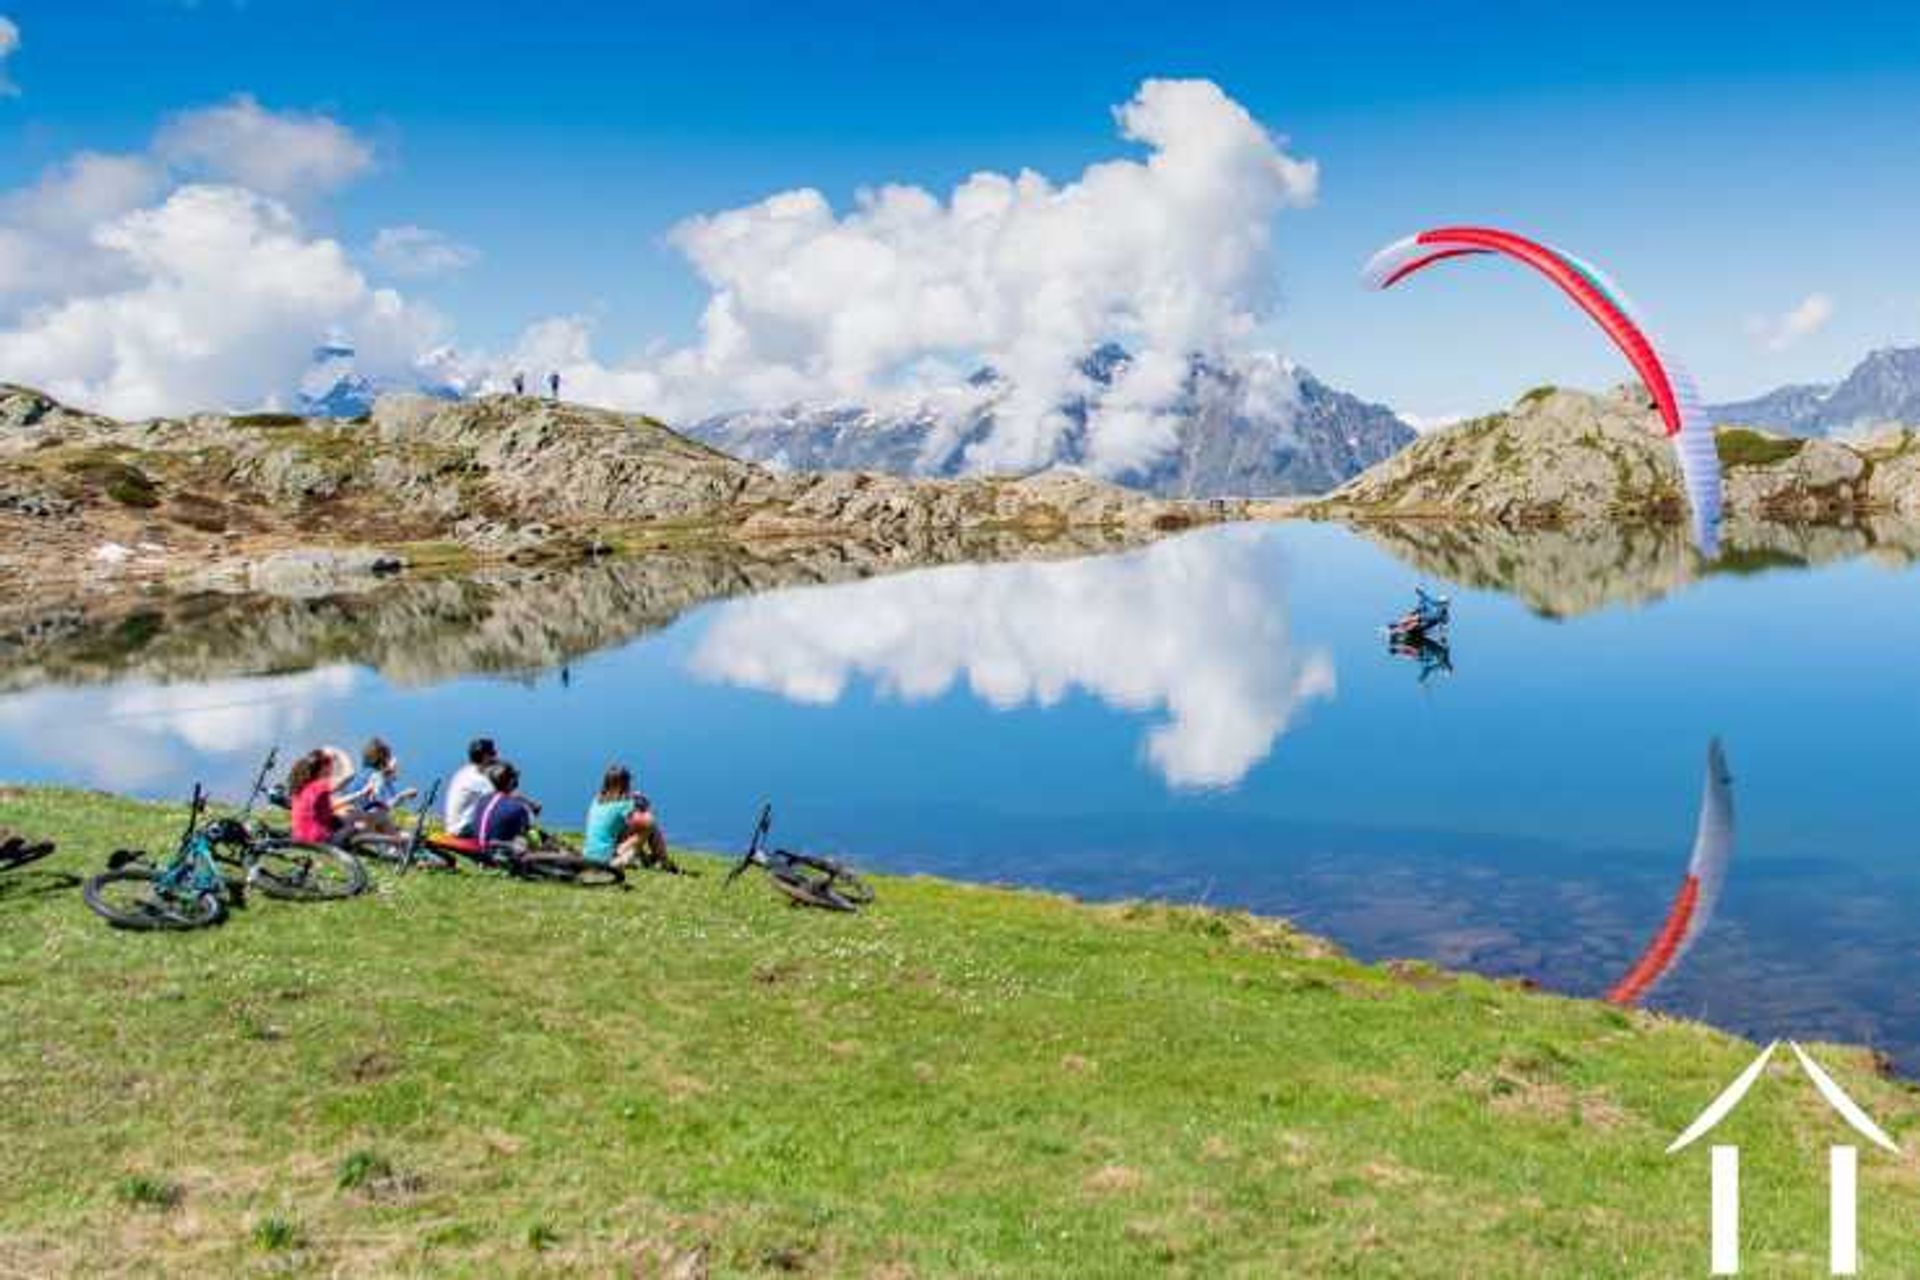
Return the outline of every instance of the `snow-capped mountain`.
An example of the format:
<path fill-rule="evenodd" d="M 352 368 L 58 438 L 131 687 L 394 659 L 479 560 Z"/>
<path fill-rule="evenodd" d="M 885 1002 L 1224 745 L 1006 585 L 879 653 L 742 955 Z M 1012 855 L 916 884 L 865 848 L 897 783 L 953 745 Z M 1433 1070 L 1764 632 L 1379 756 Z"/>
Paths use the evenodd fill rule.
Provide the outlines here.
<path fill-rule="evenodd" d="M 1230 361 L 1194 357 L 1174 412 L 1179 421 L 1175 445 L 1148 465 L 1108 475 L 1109 480 L 1165 496 L 1264 496 L 1315 493 L 1333 488 L 1413 440 L 1414 431 L 1389 410 L 1326 386 L 1304 370 L 1270 355 Z M 974 374 L 964 392 L 890 411 L 861 405 L 804 405 L 720 415 L 691 425 L 688 434 L 737 456 L 793 470 L 877 470 L 906 475 L 949 476 L 983 471 L 974 448 L 994 430 L 994 412 L 1007 388 L 992 370 Z M 1094 392 L 1061 405 L 1070 426 L 1057 443 L 1053 464 L 1087 465 L 1090 403 L 1126 366 L 1128 354 L 1110 343 L 1090 354 L 1081 367 Z"/>
<path fill-rule="evenodd" d="M 374 379 L 358 371 L 354 346 L 343 339 L 331 338 L 314 349 L 313 360 L 296 390 L 295 410 L 307 417 L 353 418 L 366 415 L 379 395 L 397 391 L 407 391 L 457 400 L 467 394 L 468 378 L 451 347 L 430 352 L 416 363 L 407 379 Z"/>
<path fill-rule="evenodd" d="M 1886 348 L 1872 352 L 1839 383 L 1790 385 L 1746 401 L 1710 406 L 1708 412 L 1712 420 L 1808 435 L 1829 435 L 1871 430 L 1888 425 L 1920 426 L 1920 348 Z"/>

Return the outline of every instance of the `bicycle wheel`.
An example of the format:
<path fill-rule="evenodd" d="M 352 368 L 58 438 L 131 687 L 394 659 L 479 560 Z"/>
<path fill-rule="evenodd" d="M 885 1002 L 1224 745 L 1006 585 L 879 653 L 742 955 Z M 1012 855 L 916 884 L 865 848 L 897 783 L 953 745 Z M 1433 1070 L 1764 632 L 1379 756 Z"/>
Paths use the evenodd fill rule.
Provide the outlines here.
<path fill-rule="evenodd" d="M 821 890 L 832 894 L 857 907 L 869 905 L 874 901 L 875 895 L 871 887 L 856 874 L 841 864 L 828 859 L 802 854 L 789 854 L 790 865 L 803 869 Z"/>
<path fill-rule="evenodd" d="M 796 903 L 834 911 L 852 912 L 857 910 L 857 904 L 836 892 L 830 877 L 817 868 L 800 863 L 768 867 L 768 873 L 776 888 Z"/>
<path fill-rule="evenodd" d="M 625 881 L 624 871 L 613 866 L 570 855 L 532 854 L 517 859 L 513 867 L 514 874 L 524 879 L 569 884 L 585 888 L 608 888 L 623 885 Z"/>
<path fill-rule="evenodd" d="M 403 869 L 413 868 L 440 871 L 454 871 L 457 863 L 451 854 L 422 841 L 409 853 L 410 837 L 378 832 L 363 832 L 352 836 L 347 843 L 348 851 L 363 860 L 370 860 Z"/>
<path fill-rule="evenodd" d="M 350 852 L 329 846 L 288 842 L 271 842 L 254 847 L 249 859 L 250 881 L 269 897 L 297 901 L 321 901 L 351 898 L 364 891 L 369 883 L 365 866 Z"/>
<path fill-rule="evenodd" d="M 213 926 L 225 918 L 227 906 L 218 893 L 176 894 L 162 892 L 155 883 L 156 873 L 149 869 L 121 869 L 101 873 L 84 882 L 83 897 L 88 907 L 116 928 L 141 931 L 184 930 Z"/>

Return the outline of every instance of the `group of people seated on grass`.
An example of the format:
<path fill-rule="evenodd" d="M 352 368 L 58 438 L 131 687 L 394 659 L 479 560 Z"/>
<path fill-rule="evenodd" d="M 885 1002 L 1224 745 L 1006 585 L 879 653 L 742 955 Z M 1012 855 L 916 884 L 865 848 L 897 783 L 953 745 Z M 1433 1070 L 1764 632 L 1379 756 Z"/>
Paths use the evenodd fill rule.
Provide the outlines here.
<path fill-rule="evenodd" d="M 399 762 L 388 743 L 377 737 L 365 744 L 358 767 L 338 748 L 317 748 L 302 755 L 292 765 L 286 784 L 293 840 L 315 843 L 335 843 L 360 830 L 395 831 L 395 811 L 417 798 L 417 788 L 399 786 Z M 452 775 L 443 797 L 445 834 L 483 846 L 510 844 L 525 848 L 538 834 L 540 804 L 521 792 L 519 770 L 500 756 L 493 739 L 481 737 L 468 744 L 467 761 Z M 650 802 L 634 790 L 631 770 L 617 762 L 606 770 L 584 821 L 583 857 L 620 868 L 637 865 L 678 872 Z"/>

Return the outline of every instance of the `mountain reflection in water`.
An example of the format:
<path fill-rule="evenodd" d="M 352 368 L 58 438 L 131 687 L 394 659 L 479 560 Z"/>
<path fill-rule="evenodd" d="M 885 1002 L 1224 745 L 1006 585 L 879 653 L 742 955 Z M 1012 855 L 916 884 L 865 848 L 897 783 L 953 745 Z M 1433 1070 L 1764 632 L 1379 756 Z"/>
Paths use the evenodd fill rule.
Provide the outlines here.
<path fill-rule="evenodd" d="M 1911 729 L 1920 718 L 1920 624 L 1910 531 L 1896 523 L 1829 529 L 1730 524 L 1723 557 L 1703 565 L 1674 530 L 1535 531 L 1406 522 L 1358 528 L 1303 523 L 1208 530 L 1113 556 L 953 566 L 876 578 L 873 560 L 827 552 L 754 561 L 697 555 L 403 582 L 364 595 L 313 600 L 155 599 L 116 613 L 89 601 L 0 617 L 0 775 L 180 796 L 195 779 L 237 793 L 265 747 L 388 736 L 417 782 L 448 771 L 473 733 L 498 737 L 554 813 L 580 812 L 610 758 L 633 764 L 679 842 L 731 848 L 768 798 L 796 837 L 870 867 L 1026 883 L 1099 897 L 1161 896 L 1286 914 L 1365 957 L 1414 956 L 1600 996 L 1631 967 L 1669 907 L 1697 809 L 1700 744 L 1717 732 L 1738 749 L 1741 819 L 1738 862 L 1710 926 L 1650 1002 L 1754 1034 L 1869 1041 L 1920 1067 L 1920 862 L 1912 858 Z M 1457 676 L 1427 680 L 1383 644 L 1381 629 L 1421 582 L 1452 595 Z"/>

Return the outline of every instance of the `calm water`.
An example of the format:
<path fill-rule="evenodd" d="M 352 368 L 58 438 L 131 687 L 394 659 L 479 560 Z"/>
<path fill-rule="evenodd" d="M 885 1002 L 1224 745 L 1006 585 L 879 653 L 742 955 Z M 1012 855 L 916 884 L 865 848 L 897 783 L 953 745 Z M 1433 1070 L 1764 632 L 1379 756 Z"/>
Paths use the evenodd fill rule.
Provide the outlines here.
<path fill-rule="evenodd" d="M 389 736 L 416 777 L 449 771 L 471 733 L 496 736 L 549 807 L 571 816 L 611 758 L 632 762 L 678 841 L 730 848 L 741 840 L 762 797 L 777 803 L 777 834 L 881 868 L 1035 884 L 1101 897 L 1151 895 L 1282 912 L 1364 956 L 1417 956 L 1594 995 L 1623 973 L 1658 924 L 1687 861 L 1708 738 L 1723 737 L 1734 769 L 1740 835 L 1726 891 L 1708 933 L 1649 1003 L 1752 1033 L 1873 1042 L 1920 1068 L 1920 873 L 1914 743 L 1920 724 L 1920 587 L 1914 571 L 1866 557 L 1792 570 L 1776 549 L 1701 577 L 1671 541 L 1512 540 L 1493 546 L 1428 535 L 1383 546 L 1332 526 L 1215 529 L 1116 557 L 945 568 L 862 582 L 776 591 L 696 606 L 657 630 L 618 615 L 563 642 L 472 600 L 340 618 L 325 604 L 150 642 L 139 626 L 75 670 L 18 668 L 0 705 L 0 775 L 177 795 L 198 778 L 238 791 L 265 746 Z M 1453 592 L 1452 673 L 1388 655 L 1379 631 L 1421 580 Z M 612 591 L 589 578 L 511 587 L 524 608 L 551 591 L 569 623 Z M 378 653 L 371 667 L 328 656 Z"/>

